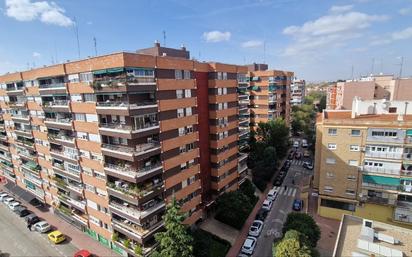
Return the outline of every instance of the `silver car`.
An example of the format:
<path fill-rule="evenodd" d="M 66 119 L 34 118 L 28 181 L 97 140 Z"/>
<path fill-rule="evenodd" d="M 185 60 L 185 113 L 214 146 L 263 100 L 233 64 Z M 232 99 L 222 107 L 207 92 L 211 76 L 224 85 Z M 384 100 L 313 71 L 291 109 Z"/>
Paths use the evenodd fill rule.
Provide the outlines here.
<path fill-rule="evenodd" d="M 41 221 L 33 225 L 34 230 L 41 233 L 45 233 L 51 230 L 51 228 L 50 224 L 49 224 L 45 221 Z"/>

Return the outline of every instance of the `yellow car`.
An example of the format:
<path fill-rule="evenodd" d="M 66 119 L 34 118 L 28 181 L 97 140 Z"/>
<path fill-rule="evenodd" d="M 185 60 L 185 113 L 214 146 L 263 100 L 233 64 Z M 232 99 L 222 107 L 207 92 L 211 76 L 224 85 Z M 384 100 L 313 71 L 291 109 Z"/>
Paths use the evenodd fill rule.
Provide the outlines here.
<path fill-rule="evenodd" d="M 56 230 L 57 231 L 54 231 L 48 234 L 48 236 L 49 240 L 55 244 L 61 243 L 62 242 L 66 239 L 65 237 L 60 231 Z"/>

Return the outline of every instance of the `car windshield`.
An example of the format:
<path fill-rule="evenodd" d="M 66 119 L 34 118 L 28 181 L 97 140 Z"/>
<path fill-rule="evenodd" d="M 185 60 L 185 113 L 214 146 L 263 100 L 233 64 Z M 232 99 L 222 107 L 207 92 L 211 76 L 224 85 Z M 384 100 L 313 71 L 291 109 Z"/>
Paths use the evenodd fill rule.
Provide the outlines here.
<path fill-rule="evenodd" d="M 60 234 L 56 236 L 56 238 L 60 238 L 64 236 L 61 234 Z"/>

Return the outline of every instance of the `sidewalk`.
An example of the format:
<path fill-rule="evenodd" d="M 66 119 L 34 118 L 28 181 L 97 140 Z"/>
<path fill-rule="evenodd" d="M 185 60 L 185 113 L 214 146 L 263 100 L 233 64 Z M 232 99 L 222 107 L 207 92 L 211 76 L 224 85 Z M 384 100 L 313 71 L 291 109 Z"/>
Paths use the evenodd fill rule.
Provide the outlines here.
<path fill-rule="evenodd" d="M 41 218 L 47 221 L 51 225 L 56 228 L 65 235 L 66 235 L 71 239 L 70 243 L 79 249 L 86 249 L 96 255 L 100 257 L 117 256 L 114 252 L 107 248 L 106 248 L 98 242 L 88 236 L 83 232 L 77 229 L 52 213 L 50 209 L 45 212 L 43 212 L 32 206 L 27 203 L 16 196 L 15 198 L 22 202 L 27 208 Z M 2 185 L 0 188 L 5 191 L 8 190 Z"/>

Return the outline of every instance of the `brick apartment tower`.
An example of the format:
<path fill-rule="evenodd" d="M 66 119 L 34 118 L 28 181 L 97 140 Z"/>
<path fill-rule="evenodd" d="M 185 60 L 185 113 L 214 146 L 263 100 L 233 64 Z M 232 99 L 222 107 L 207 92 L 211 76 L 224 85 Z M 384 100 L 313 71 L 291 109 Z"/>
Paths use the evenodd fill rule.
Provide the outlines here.
<path fill-rule="evenodd" d="M 199 62 L 189 59 L 189 52 L 183 47 L 179 49 L 165 48 L 156 43 L 154 47 L 131 53 L 122 52 L 0 76 L 0 163 L 2 175 L 37 198 L 52 206 L 55 213 L 123 256 L 134 256 L 134 247 L 142 247 L 143 255 L 148 255 L 154 246 L 154 233 L 162 229 L 162 218 L 166 203 L 174 197 L 182 204 L 182 210 L 189 214 L 184 223 L 193 224 L 204 216 L 207 208 L 220 193 L 237 189 L 240 182 L 244 181 L 246 166 L 249 117 L 247 94 L 247 68 L 243 66 Z M 252 76 L 262 76 L 278 72 L 257 73 Z M 279 114 L 288 115 L 285 104 Z M 123 242 L 128 239 L 132 243 L 126 248 Z M 289 97 L 281 93 L 280 99 Z"/>
<path fill-rule="evenodd" d="M 249 71 L 248 76 L 250 105 L 249 105 L 251 120 L 251 128 L 256 129 L 258 123 L 262 121 L 263 122 L 281 117 L 289 124 L 290 118 L 291 83 L 294 76 L 293 72 L 273 70 L 268 70 L 268 66 L 265 64 L 253 64 L 248 66 Z"/>

